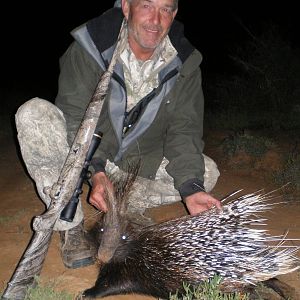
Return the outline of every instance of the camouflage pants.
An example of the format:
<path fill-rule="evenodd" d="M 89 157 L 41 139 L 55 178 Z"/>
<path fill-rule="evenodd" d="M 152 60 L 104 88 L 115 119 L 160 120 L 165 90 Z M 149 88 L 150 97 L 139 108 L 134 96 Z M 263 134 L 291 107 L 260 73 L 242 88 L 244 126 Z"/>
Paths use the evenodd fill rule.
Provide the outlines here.
<path fill-rule="evenodd" d="M 18 110 L 15 117 L 19 143 L 23 159 L 30 175 L 35 182 L 39 196 L 44 203 L 49 207 L 51 199 L 45 192 L 45 188 L 50 187 L 57 181 L 62 167 L 68 154 L 69 148 L 67 141 L 66 123 L 62 112 L 54 105 L 50 102 L 39 98 L 33 98 L 22 105 Z M 131 197 L 129 200 L 129 212 L 143 214 L 145 209 L 182 200 L 178 192 L 174 187 L 173 180 L 166 172 L 165 167 L 168 161 L 164 159 L 156 175 L 155 180 L 150 180 L 140 177 L 136 180 Z M 208 192 L 212 190 L 215 185 L 220 174 L 214 161 L 205 155 L 205 181 L 204 186 Z M 56 230 L 67 230 L 79 224 L 83 219 L 83 211 L 79 203 L 75 217 L 72 223 L 58 219 L 54 228 Z M 106 168 L 107 173 L 115 173 L 120 171 L 114 164 L 108 161 Z"/>

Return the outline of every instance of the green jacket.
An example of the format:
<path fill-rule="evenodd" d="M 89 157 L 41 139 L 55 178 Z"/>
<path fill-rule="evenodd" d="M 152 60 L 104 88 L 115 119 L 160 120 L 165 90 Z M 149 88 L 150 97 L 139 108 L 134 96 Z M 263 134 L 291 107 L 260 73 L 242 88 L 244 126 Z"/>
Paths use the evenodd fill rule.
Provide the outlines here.
<path fill-rule="evenodd" d="M 203 187 L 204 162 L 202 153 L 204 145 L 202 139 L 204 102 L 201 84 L 201 72 L 199 66 L 203 57 L 188 41 L 183 34 L 183 26 L 175 20 L 168 35 L 178 54 L 176 58 L 160 72 L 159 77 L 161 83 L 159 87 L 148 95 L 149 102 L 139 115 L 137 122 L 123 135 L 126 101 L 126 91 L 123 72 L 120 64 L 116 65 L 109 92 L 105 100 L 98 124 L 97 129 L 103 133 L 103 138 L 93 160 L 96 172 L 102 170 L 107 159 L 114 162 L 123 169 L 127 168 L 128 164 L 141 159 L 141 165 L 139 175 L 153 180 L 164 155 L 169 161 L 166 170 L 174 179 L 174 186 L 184 195 L 195 193 L 193 182 Z M 122 20 L 122 11 L 118 8 L 113 8 L 99 17 L 92 20 L 74 30 L 72 34 L 75 40 L 70 46 L 60 60 L 60 67 L 59 86 L 56 104 L 64 113 L 67 122 L 69 143 L 73 140 L 88 104 L 100 77 L 110 61 Z"/>

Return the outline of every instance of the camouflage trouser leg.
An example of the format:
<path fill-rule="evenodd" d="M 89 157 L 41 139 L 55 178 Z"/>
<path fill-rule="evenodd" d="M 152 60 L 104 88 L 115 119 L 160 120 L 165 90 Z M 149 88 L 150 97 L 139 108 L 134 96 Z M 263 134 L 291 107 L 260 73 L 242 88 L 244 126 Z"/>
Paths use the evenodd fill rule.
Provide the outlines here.
<path fill-rule="evenodd" d="M 39 196 L 48 208 L 52 199 L 44 192 L 44 187 L 51 187 L 58 179 L 61 170 L 69 151 L 69 147 L 67 141 L 67 136 L 65 120 L 61 111 L 52 103 L 42 99 L 37 98 L 33 98 L 22 105 L 18 110 L 15 117 L 19 143 L 23 159 L 30 175 L 35 182 Z M 83 220 L 83 214 L 81 206 L 79 203 L 75 217 L 73 222 L 68 222 L 58 219 L 54 228 L 56 230 L 67 230 L 76 226 Z"/>

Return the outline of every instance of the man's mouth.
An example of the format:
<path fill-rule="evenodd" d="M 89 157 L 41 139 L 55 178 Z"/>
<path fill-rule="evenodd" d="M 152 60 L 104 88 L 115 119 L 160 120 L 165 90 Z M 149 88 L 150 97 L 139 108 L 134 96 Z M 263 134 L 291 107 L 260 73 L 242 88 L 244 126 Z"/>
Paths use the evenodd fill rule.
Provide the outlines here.
<path fill-rule="evenodd" d="M 161 28 L 157 27 L 148 26 L 144 26 L 144 29 L 148 32 L 153 33 L 157 33 L 161 32 Z"/>

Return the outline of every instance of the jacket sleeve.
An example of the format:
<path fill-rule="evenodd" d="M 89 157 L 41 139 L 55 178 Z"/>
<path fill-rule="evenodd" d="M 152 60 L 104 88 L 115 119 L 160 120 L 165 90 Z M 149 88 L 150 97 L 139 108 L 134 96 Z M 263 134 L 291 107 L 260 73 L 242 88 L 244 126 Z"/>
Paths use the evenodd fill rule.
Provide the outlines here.
<path fill-rule="evenodd" d="M 176 189 L 178 189 L 182 197 L 187 196 L 201 190 L 204 190 L 203 186 L 204 166 L 204 159 L 202 154 L 204 146 L 202 138 L 203 128 L 204 100 L 201 83 L 201 72 L 199 67 L 190 74 L 186 76 L 180 75 L 176 89 L 176 95 L 173 100 L 176 102 L 175 107 L 172 111 L 167 130 L 164 148 L 164 155 L 170 161 L 166 168 L 167 172 L 174 178 L 174 184 Z"/>
<path fill-rule="evenodd" d="M 99 79 L 99 66 L 98 69 L 93 59 L 89 54 L 85 52 L 77 42 L 73 42 L 61 58 L 60 61 L 60 73 L 58 83 L 58 92 L 55 103 L 63 112 L 67 123 L 68 139 L 69 144 L 72 143 L 93 93 Z"/>
<path fill-rule="evenodd" d="M 88 105 L 93 94 L 102 72 L 103 72 L 95 61 L 77 42 L 73 42 L 61 58 L 60 61 L 60 72 L 58 84 L 58 92 L 55 103 L 62 111 L 66 120 L 68 136 L 68 142 L 70 146 L 74 139 L 85 112 Z M 103 165 L 107 158 L 103 157 L 95 160 L 94 164 L 97 172 L 103 169 Z"/>

